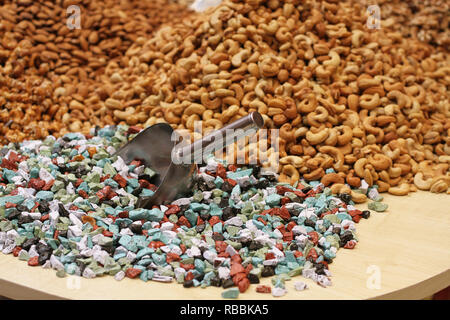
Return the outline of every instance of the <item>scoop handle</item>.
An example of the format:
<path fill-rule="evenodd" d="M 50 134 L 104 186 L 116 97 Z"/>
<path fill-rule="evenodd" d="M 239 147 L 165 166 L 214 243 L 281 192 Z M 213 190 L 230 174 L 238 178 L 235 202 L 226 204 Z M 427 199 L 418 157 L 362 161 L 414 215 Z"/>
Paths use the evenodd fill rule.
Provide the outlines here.
<path fill-rule="evenodd" d="M 212 145 L 212 153 L 234 142 L 235 140 L 251 134 L 255 134 L 254 129 L 260 129 L 264 124 L 264 120 L 258 112 L 251 112 L 250 114 L 235 121 L 218 130 L 215 131 L 202 138 L 195 141 L 191 144 L 181 148 L 175 151 L 175 155 L 180 159 L 185 157 L 185 155 L 194 155 L 194 161 L 199 157 L 195 157 L 196 153 L 202 153 L 207 147 Z M 241 129 L 240 134 L 235 136 L 232 140 L 227 134 L 228 131 Z M 217 139 L 217 137 L 221 137 L 222 139 Z"/>

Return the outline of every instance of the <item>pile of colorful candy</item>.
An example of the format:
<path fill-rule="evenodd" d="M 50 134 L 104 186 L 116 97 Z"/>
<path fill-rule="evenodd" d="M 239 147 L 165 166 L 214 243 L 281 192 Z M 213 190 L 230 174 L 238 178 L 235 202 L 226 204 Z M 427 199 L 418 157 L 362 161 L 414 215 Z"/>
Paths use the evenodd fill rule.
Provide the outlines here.
<path fill-rule="evenodd" d="M 272 279 L 273 288 L 260 285 L 255 290 L 281 296 L 287 292 L 283 283 L 298 274 L 311 279 L 322 286 L 331 286 L 329 267 L 340 247 L 351 249 L 356 245 L 355 224 L 362 218 L 368 218 L 371 212 L 355 209 L 349 193 L 332 195 L 331 190 L 319 182 L 300 182 L 294 186 L 278 183 L 276 175 L 263 171 L 258 167 L 237 167 L 212 158 L 198 170 L 191 196 L 175 200 L 171 205 L 155 206 L 151 209 L 136 208 L 135 204 L 139 196 L 150 196 L 156 188 L 151 182 L 157 174 L 137 159 L 128 164 L 114 154 L 119 147 L 138 132 L 138 128 L 121 126 L 92 130 L 89 137 L 78 133 L 70 133 L 61 138 L 48 137 L 45 141 L 25 141 L 21 143 L 12 143 L 0 150 L 0 250 L 5 254 L 12 253 L 32 266 L 40 265 L 57 270 L 57 276 L 77 275 L 89 278 L 109 274 L 120 280 L 125 277 L 166 282 L 176 281 L 187 287 L 221 286 L 226 289 L 237 286 L 224 292 L 223 297 L 232 298 L 247 290 L 251 284 L 258 284 L 260 277 L 277 276 Z M 297 282 L 294 287 L 300 291 L 307 287 L 304 282 Z M 377 195 L 375 188 L 369 188 L 364 192 Z"/>

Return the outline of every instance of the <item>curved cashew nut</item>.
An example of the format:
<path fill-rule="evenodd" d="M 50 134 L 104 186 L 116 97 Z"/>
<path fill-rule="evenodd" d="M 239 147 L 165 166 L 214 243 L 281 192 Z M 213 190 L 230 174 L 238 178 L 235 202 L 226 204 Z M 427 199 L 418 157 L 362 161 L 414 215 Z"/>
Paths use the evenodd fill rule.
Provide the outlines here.
<path fill-rule="evenodd" d="M 316 145 L 321 143 L 327 139 L 329 135 L 329 130 L 328 128 L 324 128 L 326 129 L 320 131 L 316 133 L 309 131 L 306 134 L 306 138 L 308 142 L 312 145 Z"/>
<path fill-rule="evenodd" d="M 344 168 L 343 167 L 345 161 L 344 154 L 338 148 L 330 146 L 322 146 L 318 148 L 320 152 L 326 154 L 330 154 L 334 159 L 336 163 L 333 166 L 335 170 L 340 171 Z"/>
<path fill-rule="evenodd" d="M 185 109 L 184 112 L 187 116 L 190 116 L 194 114 L 201 115 L 205 112 L 206 108 L 203 105 L 195 103 L 193 103 Z"/>
<path fill-rule="evenodd" d="M 425 180 L 422 172 L 418 172 L 414 177 L 414 184 L 421 190 L 428 190 L 431 188 L 432 178 Z"/>
<path fill-rule="evenodd" d="M 378 153 L 374 155 L 375 156 L 369 158 L 368 160 L 371 165 L 377 170 L 379 171 L 383 170 L 387 170 L 388 168 L 392 166 L 392 160 L 388 157 L 382 154 Z"/>
<path fill-rule="evenodd" d="M 367 196 L 365 194 L 354 192 L 356 191 L 351 190 L 351 195 L 352 201 L 354 201 L 356 203 L 363 203 L 367 201 Z"/>
<path fill-rule="evenodd" d="M 211 100 L 208 93 L 203 93 L 201 96 L 201 101 L 202 105 L 206 107 L 208 109 L 215 110 L 213 109 L 218 109 L 221 105 L 221 99 L 217 97 L 215 99 Z"/>
<path fill-rule="evenodd" d="M 330 187 L 332 194 L 336 194 L 334 195 L 346 193 L 348 194 L 351 194 L 351 189 L 347 186 L 345 184 L 341 184 L 337 183 Z"/>
<path fill-rule="evenodd" d="M 291 156 L 287 156 L 280 159 L 280 164 L 286 165 L 288 164 L 292 165 L 297 168 L 299 168 L 304 164 L 304 160 L 300 157 L 299 156 L 295 156 L 289 155 Z"/>
<path fill-rule="evenodd" d="M 309 181 L 318 180 L 325 174 L 325 171 L 323 170 L 324 169 L 320 167 L 307 174 L 304 174 L 303 177 L 307 180 Z"/>
<path fill-rule="evenodd" d="M 240 67 L 242 63 L 243 60 L 247 59 L 250 55 L 250 51 L 246 49 L 243 50 L 237 53 L 232 57 L 231 61 L 232 65 L 236 67 Z"/>
<path fill-rule="evenodd" d="M 363 94 L 361 97 L 360 95 L 359 104 L 363 109 L 372 110 L 379 106 L 381 103 L 380 97 L 378 93 L 376 93 L 373 95 Z"/>
<path fill-rule="evenodd" d="M 400 186 L 396 187 L 391 187 L 388 189 L 388 193 L 399 196 L 407 195 L 410 191 L 409 184 L 407 183 L 402 183 Z"/>
<path fill-rule="evenodd" d="M 296 139 L 294 134 L 295 130 L 296 129 L 293 129 L 290 123 L 286 123 L 281 126 L 279 131 L 280 135 L 280 137 L 287 141 L 288 142 L 295 141 Z"/>
<path fill-rule="evenodd" d="M 354 167 L 355 172 L 360 178 L 364 178 L 364 168 L 368 161 L 366 158 L 360 158 L 355 162 Z"/>
<path fill-rule="evenodd" d="M 345 182 L 343 177 L 340 175 L 336 173 L 328 173 L 330 174 L 326 174 L 322 177 L 321 182 L 324 186 L 328 186 L 331 184 L 337 183 L 342 184 Z"/>
<path fill-rule="evenodd" d="M 350 170 L 346 177 L 346 182 L 351 186 L 355 188 L 359 188 L 361 185 L 361 179 L 355 176 L 354 175 L 354 170 Z"/>
<path fill-rule="evenodd" d="M 294 166 L 290 165 L 284 165 L 279 176 L 279 181 L 282 182 L 288 183 L 292 185 L 299 180 L 300 176 L 297 170 Z"/>

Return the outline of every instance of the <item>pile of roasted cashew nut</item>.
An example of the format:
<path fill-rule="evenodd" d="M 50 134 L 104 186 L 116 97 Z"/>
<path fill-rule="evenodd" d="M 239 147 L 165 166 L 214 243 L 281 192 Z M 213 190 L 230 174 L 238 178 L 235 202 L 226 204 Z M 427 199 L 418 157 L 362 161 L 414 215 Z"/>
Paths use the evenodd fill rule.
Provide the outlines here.
<path fill-rule="evenodd" d="M 196 139 L 195 123 L 201 120 L 204 134 L 255 111 L 262 113 L 267 129 L 279 129 L 279 151 L 272 148 L 264 150 L 269 159 L 280 161 L 280 181 L 294 183 L 301 177 L 307 180 L 319 180 L 335 192 L 350 192 L 354 201 L 359 203 L 367 200 L 366 196 L 350 189 L 360 187 L 363 179 L 370 186 L 376 184 L 379 191 L 403 196 L 418 189 L 450 193 L 450 102 L 450 56 L 446 47 L 426 43 L 414 36 L 409 37 L 396 19 L 404 18 L 399 11 L 389 19 L 381 19 L 381 29 L 367 29 L 367 5 L 348 0 L 333 1 L 226 0 L 219 6 L 200 14 L 193 14 L 178 23 L 161 27 L 153 36 L 137 38 L 120 61 L 110 61 L 101 77 L 103 82 L 96 92 L 83 101 L 72 99 L 65 113 L 59 115 L 64 125 L 59 134 L 71 131 L 87 131 L 92 125 L 91 118 L 108 119 L 105 123 L 123 123 L 145 127 L 161 122 L 168 122 L 173 128 L 189 130 Z M 69 99 L 63 84 L 53 92 Z M 251 158 L 251 151 L 259 146 L 247 145 L 244 156 Z M 331 167 L 335 173 L 325 173 Z"/>

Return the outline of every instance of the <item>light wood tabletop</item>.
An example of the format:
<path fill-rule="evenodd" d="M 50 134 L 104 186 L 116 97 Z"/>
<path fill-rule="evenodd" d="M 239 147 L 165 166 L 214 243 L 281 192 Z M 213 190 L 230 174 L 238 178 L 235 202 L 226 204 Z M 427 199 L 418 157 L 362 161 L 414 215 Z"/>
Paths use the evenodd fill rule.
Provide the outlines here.
<path fill-rule="evenodd" d="M 368 220 L 363 219 L 356 225 L 359 242 L 354 250 L 340 249 L 330 268 L 333 283 L 331 287 L 323 288 L 303 277 L 296 277 L 286 282 L 287 294 L 280 299 L 422 299 L 450 285 L 450 196 L 445 194 L 434 194 L 426 192 L 417 192 L 404 197 L 385 196 L 385 202 L 389 204 L 388 211 L 381 213 L 373 212 Z M 0 296 L 16 299 L 193 299 L 221 299 L 222 288 L 211 287 L 205 288 L 183 288 L 181 284 L 172 283 L 144 282 L 138 279 L 125 279 L 119 282 L 108 276 L 90 279 L 73 276 L 58 279 L 55 271 L 36 267 L 31 267 L 11 255 L 0 254 Z M 239 299 L 275 299 L 269 294 L 255 293 L 256 285 L 251 285 L 246 293 L 240 294 Z M 309 289 L 301 292 L 295 291 L 293 285 L 294 281 L 303 281 L 309 284 Z M 261 284 L 269 284 L 271 279 L 263 278 Z M 361 204 L 358 208 L 367 208 L 367 204 Z"/>

